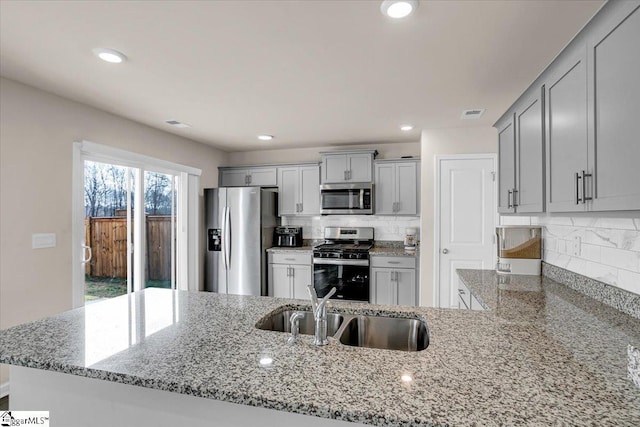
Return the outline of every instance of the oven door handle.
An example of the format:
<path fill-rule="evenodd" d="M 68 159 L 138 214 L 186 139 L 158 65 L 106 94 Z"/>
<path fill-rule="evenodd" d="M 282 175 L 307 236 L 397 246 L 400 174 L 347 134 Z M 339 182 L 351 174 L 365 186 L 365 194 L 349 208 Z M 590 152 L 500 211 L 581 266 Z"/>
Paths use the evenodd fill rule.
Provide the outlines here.
<path fill-rule="evenodd" d="M 339 259 L 315 258 L 314 257 L 313 262 L 314 265 L 338 265 L 361 266 L 369 266 L 369 260 L 361 260 Z"/>

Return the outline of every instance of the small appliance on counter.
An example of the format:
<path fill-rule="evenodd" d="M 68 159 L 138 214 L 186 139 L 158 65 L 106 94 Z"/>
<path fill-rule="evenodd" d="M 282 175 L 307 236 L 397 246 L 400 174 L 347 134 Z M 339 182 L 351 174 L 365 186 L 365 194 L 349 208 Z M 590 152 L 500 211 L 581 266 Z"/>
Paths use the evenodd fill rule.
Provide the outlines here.
<path fill-rule="evenodd" d="M 500 226 L 496 227 L 497 241 L 497 254 L 498 258 L 496 268 L 496 273 L 505 274 L 540 275 L 541 271 L 542 247 L 542 230 L 540 226 L 517 226 Z"/>
<path fill-rule="evenodd" d="M 405 230 L 404 247 L 405 251 L 412 252 L 410 251 L 415 251 L 417 246 L 417 232 L 416 228 L 406 228 Z"/>
<path fill-rule="evenodd" d="M 301 247 L 303 244 L 302 231 L 302 227 L 288 227 L 280 226 L 274 228 L 274 246 L 279 247 Z"/>

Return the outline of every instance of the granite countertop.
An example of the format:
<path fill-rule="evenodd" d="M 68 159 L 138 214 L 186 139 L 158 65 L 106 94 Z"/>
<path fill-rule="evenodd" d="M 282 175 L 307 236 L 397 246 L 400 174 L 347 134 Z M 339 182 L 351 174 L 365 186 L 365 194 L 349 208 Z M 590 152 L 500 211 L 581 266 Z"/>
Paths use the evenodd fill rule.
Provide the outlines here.
<path fill-rule="evenodd" d="M 411 251 L 406 251 L 403 246 L 398 247 L 394 246 L 374 246 L 369 252 L 369 256 L 405 256 L 410 257 L 419 258 L 419 250 Z"/>
<path fill-rule="evenodd" d="M 627 345 L 640 346 L 640 321 L 543 277 L 534 290 L 521 290 L 518 277 L 512 276 L 510 284 L 500 285 L 495 273 L 462 271 L 461 277 L 491 311 L 472 311 L 334 303 L 329 311 L 376 314 L 427 319 L 431 344 L 422 352 L 389 351 L 345 346 L 332 339 L 330 345 L 321 348 L 311 345 L 311 335 L 295 346 L 285 345 L 287 334 L 260 330 L 254 326 L 262 317 L 284 305 L 297 309 L 307 306 L 306 301 L 152 289 L 93 304 L 51 317 L 0 331 L 0 362 L 62 372 L 260 407 L 375 425 L 401 426 L 418 425 L 515 425 L 601 424 L 634 425 L 640 424 L 640 390 L 626 377 Z M 269 356 L 274 360 L 271 366 L 260 366 L 259 359 Z M 407 373 L 414 379 L 408 383 L 400 379 Z"/>
<path fill-rule="evenodd" d="M 313 250 L 313 246 L 303 246 L 299 247 L 273 247 L 265 250 L 268 252 L 273 253 L 280 253 L 301 252 L 306 252 L 311 253 Z"/>

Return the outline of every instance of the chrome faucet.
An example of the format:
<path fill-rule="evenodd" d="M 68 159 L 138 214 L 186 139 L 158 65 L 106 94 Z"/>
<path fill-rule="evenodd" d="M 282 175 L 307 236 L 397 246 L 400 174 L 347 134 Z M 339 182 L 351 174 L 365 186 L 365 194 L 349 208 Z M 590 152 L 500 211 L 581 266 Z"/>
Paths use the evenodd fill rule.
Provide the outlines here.
<path fill-rule="evenodd" d="M 312 302 L 312 307 L 315 324 L 315 335 L 313 344 L 319 346 L 323 346 L 328 344 L 327 333 L 327 323 L 326 304 L 331 296 L 335 294 L 337 290 L 335 287 L 331 289 L 327 295 L 319 301 L 313 284 L 309 284 L 308 289 Z"/>

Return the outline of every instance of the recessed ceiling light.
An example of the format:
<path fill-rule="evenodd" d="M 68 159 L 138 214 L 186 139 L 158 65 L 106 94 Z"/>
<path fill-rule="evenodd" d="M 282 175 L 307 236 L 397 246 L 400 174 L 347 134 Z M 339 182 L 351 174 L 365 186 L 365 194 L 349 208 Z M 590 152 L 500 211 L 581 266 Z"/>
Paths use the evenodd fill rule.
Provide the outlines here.
<path fill-rule="evenodd" d="M 264 141 L 268 141 L 273 139 L 274 137 L 275 136 L 264 134 L 262 135 L 258 135 L 258 139 Z"/>
<path fill-rule="evenodd" d="M 101 59 L 107 62 L 112 63 L 121 63 L 128 58 L 122 53 L 116 50 L 107 48 L 93 48 L 93 53 Z"/>
<path fill-rule="evenodd" d="M 411 131 L 414 127 L 413 125 L 405 124 L 406 125 L 401 125 L 400 128 L 403 131 Z"/>
<path fill-rule="evenodd" d="M 164 122 L 175 127 L 182 128 L 188 128 L 193 127 L 189 124 L 185 123 L 175 120 L 168 120 Z"/>
<path fill-rule="evenodd" d="M 384 0 L 381 5 L 381 12 L 385 15 L 396 19 L 403 18 L 407 16 L 413 12 L 418 6 L 418 0 Z"/>

